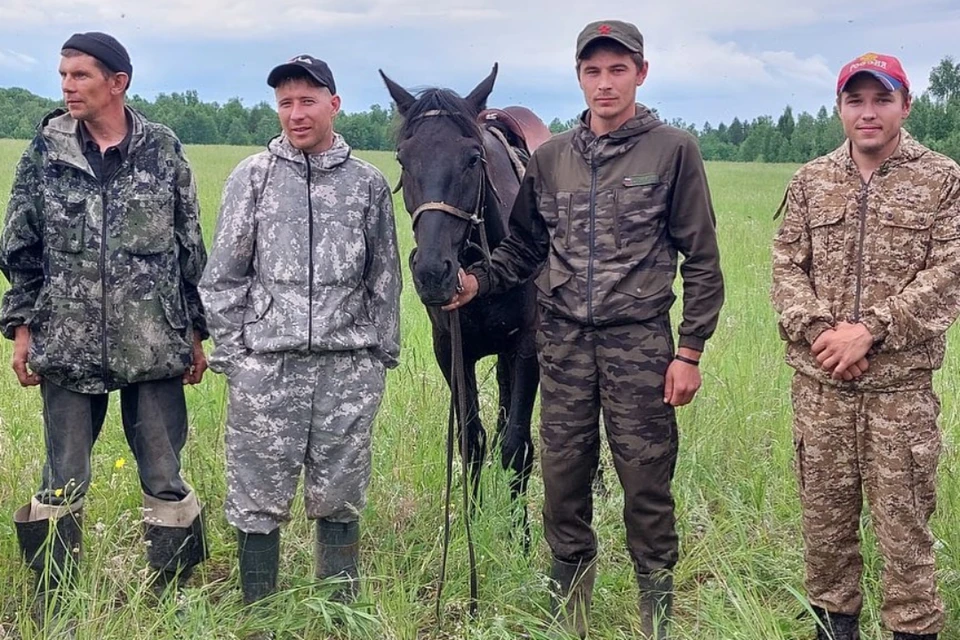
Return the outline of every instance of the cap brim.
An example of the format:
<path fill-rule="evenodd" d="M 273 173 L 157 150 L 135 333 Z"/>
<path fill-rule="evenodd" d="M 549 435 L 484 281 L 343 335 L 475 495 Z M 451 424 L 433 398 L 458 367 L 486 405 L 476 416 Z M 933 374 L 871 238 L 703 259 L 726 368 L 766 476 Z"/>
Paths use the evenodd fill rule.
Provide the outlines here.
<path fill-rule="evenodd" d="M 325 86 L 327 85 L 318 79 L 318 78 L 302 65 L 294 63 L 284 63 L 274 68 L 269 74 L 267 80 L 267 84 L 272 88 L 276 88 L 280 81 L 286 78 L 301 76 L 310 77 Z"/>
<path fill-rule="evenodd" d="M 609 40 L 618 43 L 634 54 L 641 53 L 641 50 L 637 49 L 633 44 L 612 34 L 608 35 L 599 35 L 599 34 L 586 41 L 578 48 L 576 56 L 579 59 L 586 48 L 598 40 Z"/>
<path fill-rule="evenodd" d="M 841 92 L 845 91 L 847 86 L 858 76 L 865 73 L 870 75 L 880 81 L 887 91 L 894 92 L 904 87 L 903 83 L 884 72 L 872 69 L 863 69 L 855 73 L 849 77 L 839 91 Z"/>

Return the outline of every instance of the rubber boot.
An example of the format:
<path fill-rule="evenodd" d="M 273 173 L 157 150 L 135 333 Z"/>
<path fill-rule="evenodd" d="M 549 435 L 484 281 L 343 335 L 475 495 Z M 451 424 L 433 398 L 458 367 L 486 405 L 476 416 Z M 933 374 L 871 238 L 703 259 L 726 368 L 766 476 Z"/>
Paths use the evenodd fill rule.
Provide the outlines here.
<path fill-rule="evenodd" d="M 238 529 L 238 557 L 244 605 L 254 605 L 254 615 L 266 615 L 262 604 L 257 603 L 276 592 L 280 550 L 280 531 L 279 527 L 267 534 L 246 533 Z M 275 635 L 269 631 L 256 631 L 245 636 L 245 640 L 271 640 Z"/>
<path fill-rule="evenodd" d="M 914 634 L 899 632 L 894 632 L 893 636 L 893 640 L 937 640 L 938 636 L 936 633 L 930 634 Z"/>
<path fill-rule="evenodd" d="M 859 616 L 850 614 L 830 613 L 819 607 L 812 607 L 817 619 L 817 640 L 859 640 Z"/>
<path fill-rule="evenodd" d="M 581 639 L 586 637 L 589 629 L 589 620 L 593 589 L 596 575 L 596 563 L 593 559 L 572 563 L 553 558 L 550 578 L 555 584 L 555 591 L 551 597 L 551 614 L 567 632 L 577 635 Z"/>
<path fill-rule="evenodd" d="M 673 590 L 673 575 L 668 573 L 658 574 L 638 574 L 637 578 L 639 590 L 639 608 L 641 627 L 641 637 L 645 640 L 669 640 L 668 629 L 672 616 Z"/>
<path fill-rule="evenodd" d="M 316 520 L 315 577 L 321 580 L 334 577 L 345 579 L 336 586 L 330 600 L 345 603 L 354 602 L 359 595 L 359 552 L 360 526 L 358 521 L 343 523 L 320 519 Z"/>
<path fill-rule="evenodd" d="M 174 527 L 145 524 L 144 537 L 147 547 L 147 564 L 154 570 L 153 587 L 155 594 L 161 598 L 171 586 L 177 591 L 188 581 L 196 567 L 208 557 L 202 514 L 196 516 L 187 527 Z"/>
<path fill-rule="evenodd" d="M 42 504 L 34 498 L 31 503 L 21 506 L 13 515 L 19 546 L 26 563 L 35 575 L 34 597 L 31 613 L 35 623 L 42 629 L 58 622 L 66 591 L 74 581 L 82 554 L 82 500 L 68 506 L 57 506 Z M 64 637 L 73 637 L 73 622 L 67 621 Z"/>

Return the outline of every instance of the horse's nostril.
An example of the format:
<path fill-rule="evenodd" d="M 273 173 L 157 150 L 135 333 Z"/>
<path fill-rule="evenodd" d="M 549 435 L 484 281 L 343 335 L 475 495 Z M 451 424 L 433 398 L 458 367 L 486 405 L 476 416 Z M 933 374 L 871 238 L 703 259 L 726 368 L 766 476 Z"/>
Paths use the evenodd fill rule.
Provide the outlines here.
<path fill-rule="evenodd" d="M 454 271 L 456 267 L 454 261 L 448 259 L 444 261 L 445 263 L 445 267 L 444 276 L 447 277 L 451 275 Z"/>

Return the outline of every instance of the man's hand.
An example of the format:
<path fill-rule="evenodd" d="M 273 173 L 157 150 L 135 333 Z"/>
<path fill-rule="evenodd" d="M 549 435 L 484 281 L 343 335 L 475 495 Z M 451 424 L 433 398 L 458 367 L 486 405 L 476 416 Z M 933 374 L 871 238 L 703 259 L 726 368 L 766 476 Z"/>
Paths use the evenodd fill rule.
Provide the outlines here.
<path fill-rule="evenodd" d="M 701 375 L 698 366 L 677 360 L 673 360 L 668 367 L 665 377 L 664 402 L 674 407 L 682 406 L 691 402 L 702 383 Z M 694 360 L 699 361 L 700 352 L 682 346 L 678 351 L 678 355 Z"/>
<path fill-rule="evenodd" d="M 842 373 L 842 379 L 846 381 L 854 380 L 865 374 L 869 367 L 869 364 L 867 359 L 863 358 Z"/>
<path fill-rule="evenodd" d="M 198 334 L 194 331 L 193 345 L 192 362 L 190 367 L 184 374 L 182 379 L 184 384 L 193 385 L 200 383 L 207 368 L 207 360 Z"/>
<path fill-rule="evenodd" d="M 477 279 L 474 275 L 467 273 L 461 268 L 458 273 L 459 285 L 458 290 L 447 304 L 441 307 L 443 311 L 451 311 L 464 306 L 476 297 L 479 287 Z"/>
<path fill-rule="evenodd" d="M 27 364 L 31 340 L 30 332 L 28 327 L 24 325 L 16 327 L 13 353 L 11 366 L 16 375 L 19 382 L 23 387 L 34 386 L 40 384 L 41 380 L 40 376 L 30 371 Z"/>
<path fill-rule="evenodd" d="M 849 373 L 852 379 L 859 376 L 853 376 L 856 370 L 860 370 L 860 376 L 865 371 L 860 365 L 873 343 L 873 338 L 866 327 L 862 323 L 853 324 L 845 322 L 839 322 L 835 328 L 823 332 L 815 341 L 811 347 L 811 352 L 824 370 L 830 372 L 834 379 L 847 379 L 844 374 Z M 850 368 L 855 366 L 855 371 Z"/>

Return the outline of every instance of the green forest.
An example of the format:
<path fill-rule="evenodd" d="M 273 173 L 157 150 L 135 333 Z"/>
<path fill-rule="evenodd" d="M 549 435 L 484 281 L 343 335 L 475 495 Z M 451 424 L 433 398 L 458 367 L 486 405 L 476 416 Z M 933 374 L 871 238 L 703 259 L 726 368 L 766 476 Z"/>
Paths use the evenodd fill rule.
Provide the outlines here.
<path fill-rule="evenodd" d="M 789 105 L 779 117 L 761 116 L 751 120 L 735 118 L 729 123 L 697 125 L 674 119 L 669 122 L 698 136 L 704 159 L 750 162 L 804 162 L 835 149 L 843 140 L 842 127 L 834 107 L 823 106 L 815 115 L 805 112 L 795 114 Z M 182 93 L 160 94 L 152 102 L 134 95 L 128 103 L 148 118 L 169 125 L 186 144 L 263 145 L 280 131 L 275 109 L 265 101 L 248 108 L 236 97 L 223 104 L 202 101 L 195 90 Z M 960 161 L 960 64 L 948 56 L 930 71 L 928 89 L 913 100 L 912 112 L 905 127 L 927 146 Z M 30 139 L 43 115 L 60 105 L 59 101 L 43 98 L 21 88 L 0 88 L 0 138 Z M 339 114 L 336 126 L 353 148 L 368 150 L 390 150 L 397 118 L 393 106 L 372 105 L 368 111 Z M 556 133 L 573 126 L 577 121 L 554 118 L 548 126 Z"/>

